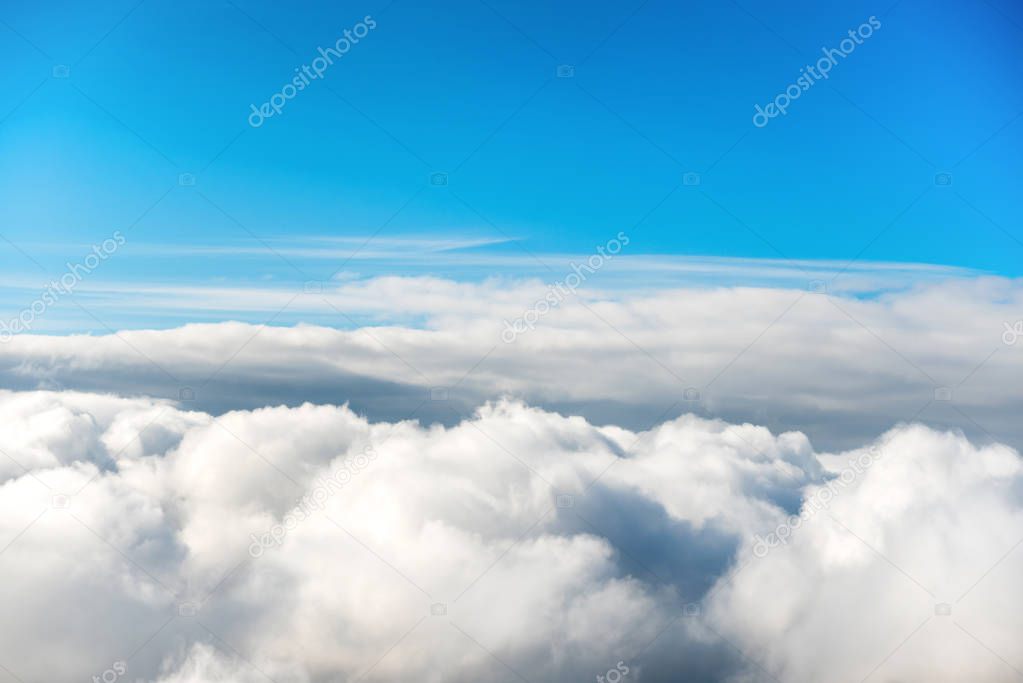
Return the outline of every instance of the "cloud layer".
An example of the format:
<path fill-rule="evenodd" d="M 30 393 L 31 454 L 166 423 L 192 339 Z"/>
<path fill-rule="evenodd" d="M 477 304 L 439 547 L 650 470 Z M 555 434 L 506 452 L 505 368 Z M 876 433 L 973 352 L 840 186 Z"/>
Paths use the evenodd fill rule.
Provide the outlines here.
<path fill-rule="evenodd" d="M 413 416 L 428 422 L 457 423 L 482 403 L 508 395 L 548 409 L 582 415 L 592 422 L 641 429 L 686 412 L 766 425 L 775 431 L 801 430 L 826 449 L 855 447 L 901 420 L 963 430 L 973 439 L 1023 446 L 1017 377 L 1023 368 L 1023 343 L 1005 344 L 1004 336 L 1023 316 L 1023 289 L 1018 282 L 998 278 L 949 281 L 869 298 L 830 295 L 805 289 L 740 288 L 674 289 L 612 295 L 589 287 L 598 283 L 602 272 L 591 275 L 585 287 L 546 309 L 550 287 L 539 282 L 462 283 L 431 278 L 381 278 L 347 283 L 325 292 L 265 294 L 260 301 L 270 326 L 235 323 L 196 324 L 160 331 L 145 330 L 67 337 L 21 335 L 0 346 L 0 383 L 15 389 L 66 389 L 194 400 L 184 405 L 214 413 L 279 404 L 346 403 L 374 419 L 394 421 Z M 330 323 L 346 329 L 306 325 L 275 327 L 273 312 L 311 303 L 331 311 Z M 519 334 L 507 330 L 521 320 Z"/>
<path fill-rule="evenodd" d="M 1013 680 L 1023 663 L 1018 646 L 1023 628 L 1017 545 L 1023 533 L 1023 460 L 1006 445 L 974 446 L 960 434 L 902 425 L 850 452 L 817 454 L 804 434 L 684 415 L 642 431 L 604 426 L 508 400 L 491 403 L 450 426 L 368 421 L 346 407 L 308 404 L 233 411 L 216 416 L 151 399 L 66 392 L 25 391 L 1 393 L 0 506 L 1 665 L 20 680 L 72 681 L 91 678 L 123 660 L 129 677 L 169 682 L 378 680 L 382 681 L 585 680 L 625 663 L 633 680 L 834 681 L 872 676 L 879 680 Z M 881 454 L 767 554 L 755 552 L 756 538 L 779 528 L 868 448 Z"/>

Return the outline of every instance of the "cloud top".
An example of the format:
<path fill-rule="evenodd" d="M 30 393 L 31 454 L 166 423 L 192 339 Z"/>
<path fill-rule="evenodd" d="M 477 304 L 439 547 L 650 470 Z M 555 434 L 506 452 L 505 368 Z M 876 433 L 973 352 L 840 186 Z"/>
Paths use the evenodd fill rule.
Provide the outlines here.
<path fill-rule="evenodd" d="M 817 453 L 803 434 L 683 415 L 642 431 L 605 426 L 513 401 L 492 402 L 452 425 L 370 421 L 344 406 L 306 404 L 208 414 L 145 398 L 35 391 L 0 393 L 0 413 L 13 428 L 0 434 L 0 580 L 4 593 L 0 663 L 22 680 L 71 681 L 100 674 L 117 661 L 126 661 L 128 676 L 167 682 L 381 680 L 584 680 L 625 662 L 634 680 L 756 680 L 765 670 L 785 681 L 843 680 L 873 673 L 881 680 L 1013 679 L 1023 594 L 1012 579 L 1022 560 L 1011 552 L 1023 531 L 1023 465 L 1016 450 L 1000 445 L 975 446 L 961 435 L 910 424 L 845 453 Z M 873 446 L 882 456 L 766 557 L 752 553 L 754 538 L 791 518 L 852 459 Z M 59 630 L 60 658 L 38 635 Z M 951 616 L 935 616 L 938 602 L 952 605 Z"/>

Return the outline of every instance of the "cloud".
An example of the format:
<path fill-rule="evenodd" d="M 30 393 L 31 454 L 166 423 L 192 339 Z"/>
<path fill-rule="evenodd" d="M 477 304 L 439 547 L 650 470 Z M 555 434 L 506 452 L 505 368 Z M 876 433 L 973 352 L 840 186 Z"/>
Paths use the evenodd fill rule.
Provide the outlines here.
<path fill-rule="evenodd" d="M 187 325 L 181 328 L 67 336 L 20 335 L 0 347 L 0 382 L 16 390 L 59 388 L 157 397 L 173 401 L 194 393 L 193 407 L 215 413 L 274 404 L 345 403 L 374 419 L 394 421 L 410 417 L 452 425 L 485 401 L 508 395 L 548 409 L 580 414 L 593 422 L 642 429 L 685 412 L 807 433 L 820 448 L 853 448 L 899 421 L 921 420 L 939 428 L 961 428 L 973 439 L 1023 445 L 1018 413 L 1022 407 L 1014 378 L 1021 371 L 1023 342 L 1007 346 L 1004 331 L 1023 317 L 1023 293 L 1018 282 L 996 278 L 947 281 L 867 298 L 776 288 L 673 289 L 620 293 L 581 288 L 505 344 L 506 323 L 522 318 L 550 291 L 541 281 L 464 283 L 436 278 L 383 278 L 346 282 L 322 293 L 249 293 L 252 305 L 277 311 L 290 305 L 317 306 L 330 314 L 316 319 L 324 325 L 264 326 L 234 322 Z M 588 285 L 598 286 L 601 272 L 589 276 Z"/>
<path fill-rule="evenodd" d="M 100 674 L 118 660 L 127 663 L 127 677 L 167 683 L 266 680 L 300 683 L 356 678 L 367 681 L 584 680 L 626 662 L 633 680 L 756 680 L 762 666 L 788 682 L 835 680 L 876 666 L 940 600 L 955 603 L 952 617 L 929 620 L 948 647 L 939 657 L 924 656 L 912 641 L 880 666 L 878 678 L 1010 680 L 1015 674 L 991 652 L 1018 667 L 1020 590 L 1011 580 L 1020 567 L 1012 545 L 1023 532 L 1023 465 L 1017 452 L 1003 445 L 974 446 L 961 435 L 916 426 L 898 426 L 877 442 L 886 454 L 781 546 L 762 558 L 750 552 L 754 535 L 779 526 L 859 452 L 816 453 L 805 435 L 683 414 L 642 431 L 595 424 L 514 401 L 495 401 L 448 426 L 410 421 L 369 421 L 345 406 L 304 404 L 209 414 L 142 397 L 32 391 L 0 393 L 0 412 L 18 428 L 4 433 L 0 494 L 0 663 L 22 680 L 71 681 Z"/>
<path fill-rule="evenodd" d="M 1023 628 L 1023 596 L 1017 579 L 1022 562 L 1017 551 L 1023 537 L 1023 462 L 1017 452 L 998 444 L 977 448 L 960 435 L 913 426 L 896 429 L 883 438 L 883 456 L 851 488 L 837 495 L 827 511 L 810 517 L 787 542 L 744 568 L 716 594 L 711 615 L 716 627 L 780 679 L 790 681 L 833 681 L 854 679 L 955 681 L 965 678 L 995 681 L 1017 679 L 1023 666 L 1019 644 Z"/>

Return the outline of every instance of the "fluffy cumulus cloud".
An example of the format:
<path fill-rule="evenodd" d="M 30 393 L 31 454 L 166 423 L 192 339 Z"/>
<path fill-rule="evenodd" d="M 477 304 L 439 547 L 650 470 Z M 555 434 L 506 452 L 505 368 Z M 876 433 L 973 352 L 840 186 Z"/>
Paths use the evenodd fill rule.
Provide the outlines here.
<path fill-rule="evenodd" d="M 66 391 L 0 392 L 0 634 L 0 673 L 22 681 L 66 681 L 119 678 L 167 683 L 379 681 L 562 680 L 710 681 L 953 680 L 1015 680 L 1023 666 L 1019 539 L 1023 534 L 1023 462 L 1015 449 L 992 442 L 978 447 L 960 433 L 904 424 L 847 452 L 818 453 L 805 435 L 685 414 L 636 431 L 509 400 L 492 401 L 447 425 L 409 420 L 372 421 L 345 406 L 306 403 L 212 414 L 159 399 Z M 756 541 L 788 525 L 796 527 L 760 553 Z"/>
<path fill-rule="evenodd" d="M 710 612 L 717 627 L 781 680 L 804 681 L 874 680 L 899 681 L 1017 680 L 1023 667 L 1023 594 L 1018 579 L 1023 560 L 1018 548 L 1023 540 L 1023 464 L 1017 451 L 998 444 L 977 448 L 958 434 L 937 432 L 918 425 L 899 428 L 886 435 L 877 446 L 876 457 L 862 459 L 863 451 L 846 454 L 853 463 L 860 459 L 870 465 L 860 477 L 839 490 L 825 511 L 807 517 L 791 535 L 744 569 L 716 595 Z M 819 485 L 807 491 L 812 498 Z"/>

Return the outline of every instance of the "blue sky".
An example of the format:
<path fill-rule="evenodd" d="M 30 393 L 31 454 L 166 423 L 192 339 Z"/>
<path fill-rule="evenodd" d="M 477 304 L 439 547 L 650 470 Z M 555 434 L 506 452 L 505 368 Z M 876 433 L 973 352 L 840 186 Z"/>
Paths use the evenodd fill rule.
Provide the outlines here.
<path fill-rule="evenodd" d="M 1 303 L 13 316 L 45 283 L 118 229 L 128 240 L 89 282 L 128 289 L 149 284 L 243 286 L 388 273 L 466 278 L 531 274 L 529 256 L 587 254 L 623 229 L 632 237 L 628 255 L 926 263 L 1010 276 L 1020 275 L 1023 239 L 1018 191 L 1023 174 L 1023 8 L 1006 0 L 967 2 L 691 2 L 548 3 L 501 0 L 425 3 L 407 0 L 309 4 L 131 1 L 86 8 L 74 3 L 0 4 L 0 216 L 0 265 L 6 275 Z M 250 106 L 268 100 L 306 63 L 369 14 L 377 27 L 259 129 L 247 125 Z M 874 15 L 882 26 L 766 127 L 754 127 L 751 115 L 797 79 L 801 69 Z M 574 67 L 572 78 L 556 78 L 559 64 Z M 447 186 L 431 185 L 434 173 L 447 173 Z M 68 78 L 55 78 L 54 65 L 67 65 Z M 950 173 L 952 185 L 935 184 L 938 173 Z M 685 173 L 699 173 L 699 184 L 683 184 Z M 193 174 L 195 185 L 180 185 L 180 174 Z"/>

